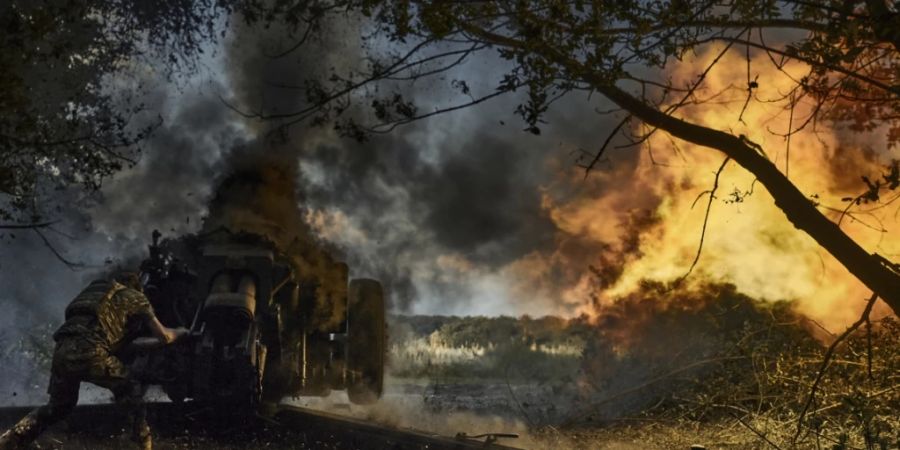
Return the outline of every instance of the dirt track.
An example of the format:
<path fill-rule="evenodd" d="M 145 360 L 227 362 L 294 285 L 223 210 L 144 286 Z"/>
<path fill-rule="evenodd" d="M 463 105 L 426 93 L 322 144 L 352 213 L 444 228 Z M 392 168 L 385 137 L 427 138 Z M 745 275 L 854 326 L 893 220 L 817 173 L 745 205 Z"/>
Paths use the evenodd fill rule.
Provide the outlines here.
<path fill-rule="evenodd" d="M 420 382 L 392 379 L 389 384 L 384 399 L 372 407 L 351 406 L 343 392 L 335 392 L 327 398 L 304 398 L 293 401 L 294 404 L 359 420 L 376 422 L 400 429 L 413 428 L 452 437 L 461 432 L 471 435 L 490 432 L 520 434 L 519 439 L 502 439 L 500 443 L 521 448 L 632 450 L 647 448 L 643 446 L 610 441 L 610 435 L 600 441 L 586 436 L 532 436 L 523 413 L 528 414 L 531 421 L 544 419 L 553 412 L 554 402 L 562 401 L 555 393 L 536 386 L 520 385 L 508 386 L 504 383 L 486 383 L 482 385 Z M 368 436 L 349 437 L 339 430 L 311 427 L 303 422 L 280 426 L 259 419 L 213 424 L 191 416 L 167 414 L 151 410 L 150 416 L 157 449 L 313 449 L 426 448 L 422 446 L 403 447 L 379 445 Z M 37 442 L 40 449 L 126 449 L 135 448 L 127 438 L 126 426 L 120 414 L 111 408 L 102 414 L 77 411 L 65 422 L 54 427 Z M 27 412 L 24 408 L 0 409 L 0 426 L 7 427 Z M 91 398 L 107 401 L 103 395 L 95 395 Z M 159 396 L 150 394 L 149 399 L 159 400 Z"/>
<path fill-rule="evenodd" d="M 448 437 L 382 425 L 327 413 L 283 405 L 271 418 L 228 413 L 186 404 L 149 404 L 148 418 L 154 431 L 157 448 L 214 448 L 329 449 L 377 449 L 408 450 L 425 448 L 432 449 L 463 449 L 485 448 L 515 450 L 510 447 L 496 445 L 484 447 L 482 442 L 458 437 Z M 134 448 L 126 437 L 127 424 L 119 408 L 114 405 L 102 404 L 81 406 L 64 422 L 52 428 L 38 442 L 39 448 Z M 0 413 L 0 425 L 7 427 L 27 412 L 27 408 L 1 408 Z"/>

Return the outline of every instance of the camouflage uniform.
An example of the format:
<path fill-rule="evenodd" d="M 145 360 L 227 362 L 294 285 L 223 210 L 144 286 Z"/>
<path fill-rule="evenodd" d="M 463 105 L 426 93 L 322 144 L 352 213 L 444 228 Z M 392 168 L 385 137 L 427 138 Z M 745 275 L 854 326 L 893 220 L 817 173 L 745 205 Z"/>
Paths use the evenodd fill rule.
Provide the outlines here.
<path fill-rule="evenodd" d="M 146 421 L 146 412 L 143 402 L 143 389 L 141 383 L 129 376 L 128 370 L 116 354 L 140 333 L 142 325 L 154 317 L 152 307 L 146 297 L 137 290 L 127 288 L 115 282 L 94 281 L 66 307 L 66 321 L 54 335 L 56 346 L 53 358 L 48 392 L 50 399 L 48 404 L 33 411 L 0 438 L 0 450 L 20 448 L 33 441 L 44 429 L 68 415 L 77 403 L 80 383 L 84 381 L 109 389 L 114 393 L 116 402 L 128 408 L 133 420 L 133 437 L 143 448 L 150 448 L 150 431 Z"/>

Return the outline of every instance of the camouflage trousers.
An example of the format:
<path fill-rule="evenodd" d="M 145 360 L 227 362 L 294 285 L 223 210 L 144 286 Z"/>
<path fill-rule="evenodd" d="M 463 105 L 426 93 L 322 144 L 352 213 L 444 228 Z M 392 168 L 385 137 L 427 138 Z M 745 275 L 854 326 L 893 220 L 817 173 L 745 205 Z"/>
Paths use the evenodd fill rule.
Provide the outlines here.
<path fill-rule="evenodd" d="M 143 449 L 151 449 L 150 431 L 146 419 L 146 408 L 143 402 L 144 391 L 141 383 L 129 377 L 127 369 L 120 360 L 88 339 L 76 337 L 65 337 L 58 342 L 54 353 L 48 392 L 50 399 L 48 403 L 30 413 L 0 437 L 0 450 L 8 450 L 24 448 L 32 442 L 49 426 L 65 418 L 77 404 L 81 382 L 87 382 L 112 390 L 117 404 L 126 409 L 132 422 L 132 439 Z"/>

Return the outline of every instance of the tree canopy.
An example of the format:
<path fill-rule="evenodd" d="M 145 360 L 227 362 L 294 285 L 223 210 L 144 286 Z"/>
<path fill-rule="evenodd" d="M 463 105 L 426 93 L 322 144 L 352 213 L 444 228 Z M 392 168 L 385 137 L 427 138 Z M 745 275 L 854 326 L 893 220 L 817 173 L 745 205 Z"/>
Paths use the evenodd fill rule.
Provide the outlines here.
<path fill-rule="evenodd" d="M 136 163 L 141 142 L 157 122 L 155 112 L 145 110 L 140 102 L 141 72 L 156 70 L 166 77 L 192 70 L 198 56 L 214 36 L 215 20 L 229 7 L 225 2 L 173 0 L 158 2 L 45 0 L 4 2 L 0 9 L 0 224 L 6 227 L 31 226 L 54 217 L 53 195 L 61 189 L 76 186 L 86 192 L 96 190 L 105 178 Z M 163 57 L 167 65 L 152 64 Z"/>

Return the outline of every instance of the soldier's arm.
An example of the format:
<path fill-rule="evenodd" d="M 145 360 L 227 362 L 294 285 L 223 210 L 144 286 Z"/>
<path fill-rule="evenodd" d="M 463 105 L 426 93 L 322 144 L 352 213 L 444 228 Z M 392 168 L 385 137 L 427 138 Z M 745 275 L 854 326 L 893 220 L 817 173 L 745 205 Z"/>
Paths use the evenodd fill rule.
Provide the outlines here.
<path fill-rule="evenodd" d="M 181 328 L 169 328 L 163 325 L 158 319 L 149 300 L 139 291 L 127 289 L 122 297 L 120 305 L 129 318 L 128 322 L 140 321 L 144 330 L 150 330 L 151 337 L 142 337 L 131 340 L 127 345 L 133 350 L 150 349 L 170 344 L 180 339 L 188 334 L 188 330 Z"/>
<path fill-rule="evenodd" d="M 138 314 L 142 318 L 145 325 L 145 329 L 149 329 L 152 337 L 143 337 L 135 339 L 130 343 L 131 347 L 135 349 L 150 349 L 160 347 L 175 342 L 188 334 L 188 330 L 183 328 L 169 328 L 163 325 L 158 319 L 154 313 L 148 302 L 145 309 Z"/>
<path fill-rule="evenodd" d="M 155 317 L 148 318 L 148 325 L 153 335 L 152 337 L 142 337 L 133 340 L 130 345 L 133 349 L 141 350 L 142 349 L 151 349 L 161 347 L 179 340 L 188 334 L 188 330 L 184 328 L 176 328 L 174 329 L 163 326 Z"/>

